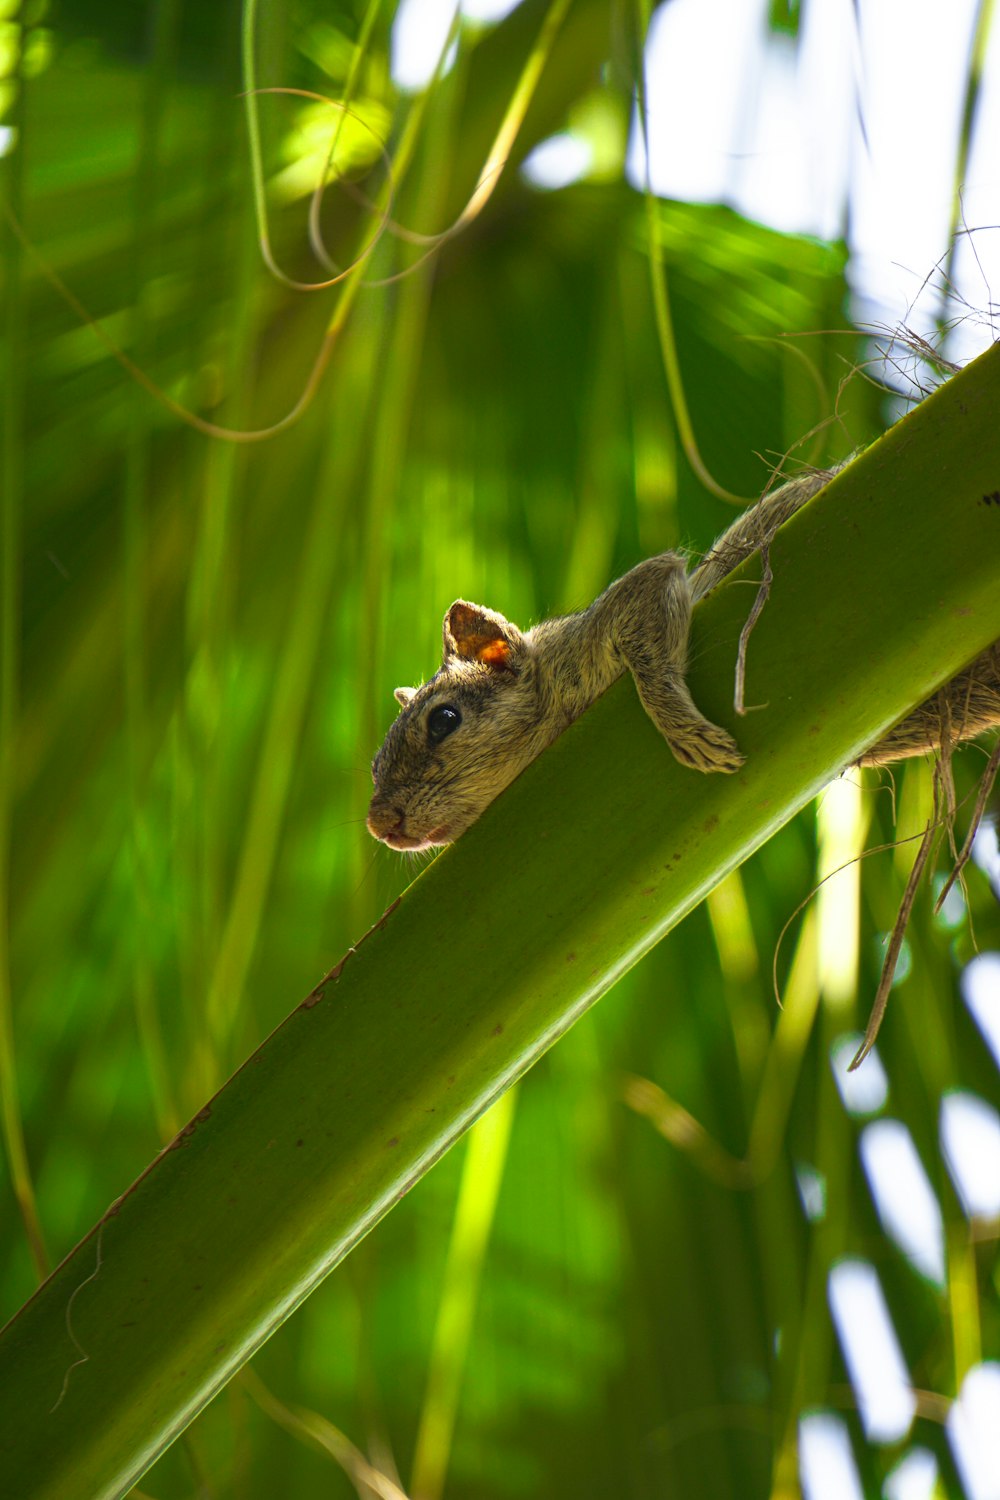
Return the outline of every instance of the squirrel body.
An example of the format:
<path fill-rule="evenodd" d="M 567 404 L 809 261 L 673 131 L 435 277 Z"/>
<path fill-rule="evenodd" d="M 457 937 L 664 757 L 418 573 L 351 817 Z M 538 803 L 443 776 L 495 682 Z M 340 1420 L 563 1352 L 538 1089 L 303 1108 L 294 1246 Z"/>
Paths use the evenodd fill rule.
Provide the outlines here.
<path fill-rule="evenodd" d="M 454 841 L 514 778 L 627 670 L 632 673 L 642 704 L 679 762 L 705 772 L 738 771 L 744 759 L 730 734 L 704 717 L 692 700 L 685 678 L 691 608 L 750 555 L 767 545 L 779 527 L 832 477 L 832 471 L 817 471 L 794 479 L 765 496 L 738 519 L 689 572 L 685 556 L 671 551 L 639 563 L 581 612 L 545 621 L 524 632 L 497 612 L 459 599 L 443 617 L 443 664 L 425 685 L 394 691 L 401 708 L 372 764 L 374 791 L 366 821 L 373 836 L 396 849 L 416 851 Z M 917 754 L 948 740 L 965 739 L 1000 722 L 1000 641 L 937 694 L 912 712 L 860 759 L 859 764 L 879 764 Z"/>

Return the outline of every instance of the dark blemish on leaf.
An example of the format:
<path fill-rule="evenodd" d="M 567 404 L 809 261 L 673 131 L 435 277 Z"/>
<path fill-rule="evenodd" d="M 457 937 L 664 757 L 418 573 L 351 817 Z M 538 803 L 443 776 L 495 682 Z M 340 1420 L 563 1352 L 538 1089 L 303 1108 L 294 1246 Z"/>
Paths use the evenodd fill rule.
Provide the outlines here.
<path fill-rule="evenodd" d="M 719 815 L 713 814 L 707 818 L 703 824 L 703 830 L 706 834 L 712 832 L 719 824 Z"/>
<path fill-rule="evenodd" d="M 303 1143 L 303 1141 L 301 1138 L 296 1141 L 296 1147 L 302 1147 Z"/>
<path fill-rule="evenodd" d="M 980 503 L 990 506 L 994 504 L 1000 506 L 1000 489 L 984 494 Z"/>
<path fill-rule="evenodd" d="M 502 1035 L 504 1028 L 502 1023 L 496 1026 L 493 1030 L 493 1035 Z"/>
<path fill-rule="evenodd" d="M 576 962 L 576 956 L 575 952 L 571 952 L 566 955 L 565 961 L 568 963 Z"/>
<path fill-rule="evenodd" d="M 184 1145 L 189 1137 L 193 1135 L 199 1124 L 204 1122 L 211 1116 L 212 1110 L 211 1105 L 206 1105 L 186 1124 L 165 1149 L 169 1151 L 176 1149 Z"/>
<path fill-rule="evenodd" d="M 386 1144 L 390 1147 L 396 1147 L 399 1143 L 399 1139 L 396 1135 L 388 1140 Z"/>
<path fill-rule="evenodd" d="M 324 998 L 326 987 L 337 982 L 348 959 L 355 955 L 363 942 L 376 930 L 382 928 L 403 899 L 401 895 L 384 911 L 382 915 L 369 931 L 360 939 L 358 943 L 350 948 L 344 956 L 316 987 L 299 1005 L 298 1010 L 307 1010 L 312 1008 Z"/>
<path fill-rule="evenodd" d="M 334 968 L 328 973 L 320 983 L 300 1004 L 299 1009 L 304 1010 L 311 1009 L 323 999 L 326 986 L 337 981 L 348 959 L 356 950 L 352 946 Z"/>
<path fill-rule="evenodd" d="M 809 727 L 808 732 L 811 736 L 815 736 L 821 733 L 821 725 L 817 724 L 812 724 Z"/>

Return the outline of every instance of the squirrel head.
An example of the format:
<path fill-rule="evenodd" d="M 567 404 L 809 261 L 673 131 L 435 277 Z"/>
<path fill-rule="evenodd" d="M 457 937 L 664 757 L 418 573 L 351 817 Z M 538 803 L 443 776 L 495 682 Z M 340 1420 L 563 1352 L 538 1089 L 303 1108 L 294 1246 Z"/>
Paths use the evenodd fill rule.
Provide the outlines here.
<path fill-rule="evenodd" d="M 394 693 L 401 710 L 374 759 L 371 769 L 375 788 L 366 823 L 373 836 L 396 849 L 416 851 L 454 841 L 538 752 L 534 657 L 528 638 L 513 624 L 491 610 L 461 600 L 454 603 L 443 618 L 443 663 L 429 682 L 417 688 L 397 688 Z"/>

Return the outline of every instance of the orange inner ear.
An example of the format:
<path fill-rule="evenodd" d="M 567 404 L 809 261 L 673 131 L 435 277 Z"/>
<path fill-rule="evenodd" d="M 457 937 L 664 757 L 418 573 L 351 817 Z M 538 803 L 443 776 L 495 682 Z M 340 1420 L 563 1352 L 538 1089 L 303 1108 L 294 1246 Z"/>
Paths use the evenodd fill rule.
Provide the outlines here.
<path fill-rule="evenodd" d="M 509 654 L 509 646 L 507 642 L 501 639 L 497 639 L 490 642 L 477 652 L 478 660 L 488 665 L 502 667 L 506 665 Z"/>

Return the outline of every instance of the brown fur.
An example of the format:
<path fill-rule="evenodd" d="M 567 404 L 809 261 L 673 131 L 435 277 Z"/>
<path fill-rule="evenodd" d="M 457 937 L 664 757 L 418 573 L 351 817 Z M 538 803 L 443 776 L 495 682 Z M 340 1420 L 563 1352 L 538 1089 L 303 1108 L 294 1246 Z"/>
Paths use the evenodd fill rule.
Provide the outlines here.
<path fill-rule="evenodd" d="M 690 608 L 744 560 L 770 540 L 780 525 L 829 480 L 828 471 L 804 475 L 767 495 L 737 520 L 688 575 L 685 557 L 671 551 L 640 563 L 581 613 L 546 621 L 523 633 L 500 614 L 462 600 L 452 605 L 443 621 L 443 663 L 432 679 L 420 688 L 395 690 L 401 709 L 372 765 L 375 790 L 366 821 L 373 836 L 398 849 L 417 850 L 454 841 L 514 778 L 627 669 L 632 672 L 642 704 L 680 762 L 703 771 L 735 772 L 744 760 L 731 736 L 699 713 L 685 682 Z M 879 764 L 968 738 L 1000 722 L 1000 641 L 869 750 L 859 763 Z M 434 739 L 435 710 L 446 710 L 444 720 L 458 727 Z"/>

